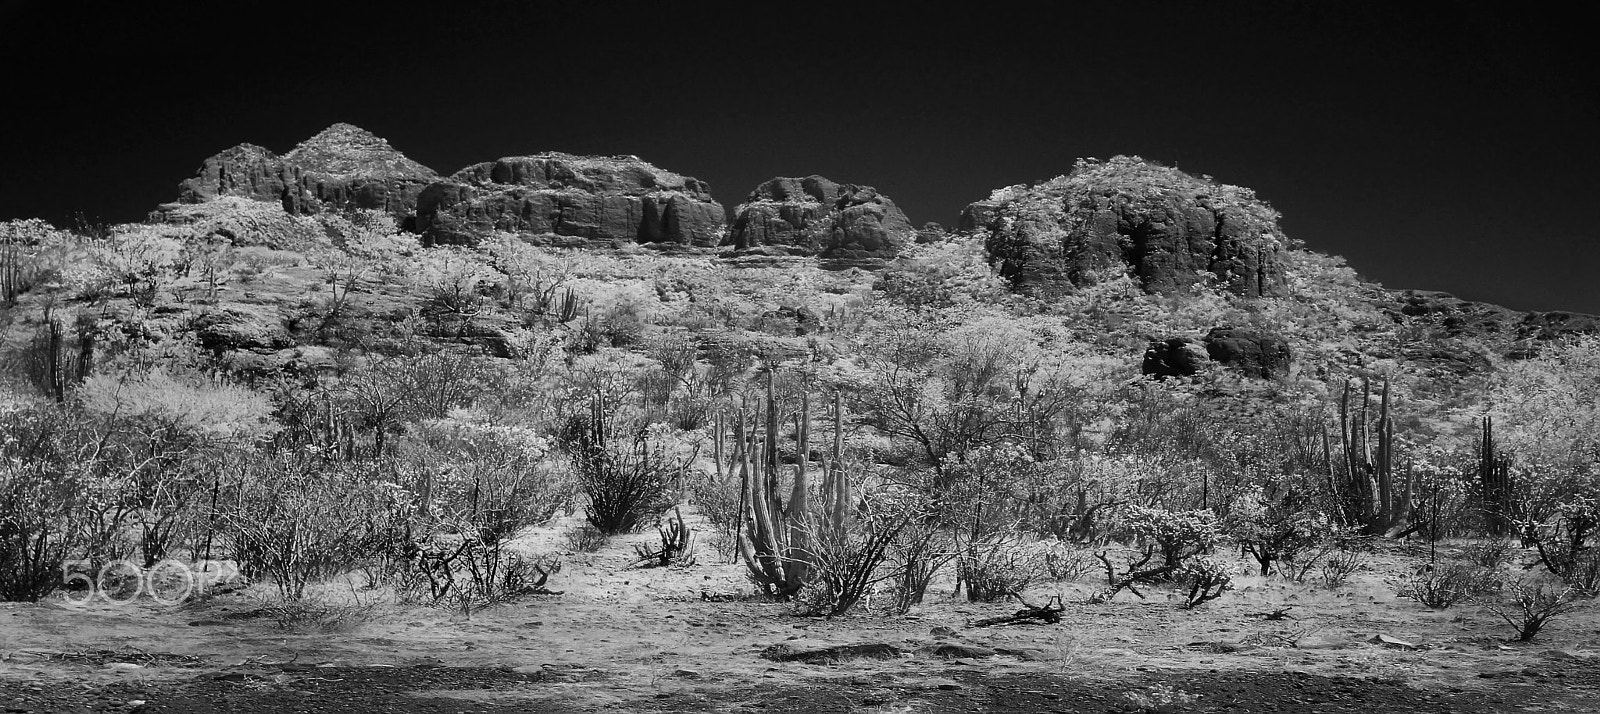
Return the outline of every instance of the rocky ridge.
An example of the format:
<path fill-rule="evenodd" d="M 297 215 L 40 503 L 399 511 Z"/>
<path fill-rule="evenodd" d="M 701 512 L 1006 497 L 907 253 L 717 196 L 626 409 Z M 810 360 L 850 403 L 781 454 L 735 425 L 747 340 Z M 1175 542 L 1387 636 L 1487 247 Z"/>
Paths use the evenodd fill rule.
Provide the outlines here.
<path fill-rule="evenodd" d="M 837 183 L 817 175 L 802 178 L 778 177 L 759 185 L 737 209 L 725 244 L 741 255 L 814 255 L 839 266 L 879 267 L 917 239 L 917 231 L 894 202 L 870 186 Z"/>
<path fill-rule="evenodd" d="M 429 243 L 473 244 L 491 232 L 513 232 L 532 244 L 559 247 L 615 247 L 629 242 L 654 247 L 714 248 L 721 241 L 726 225 L 725 208 L 713 199 L 705 182 L 658 168 L 634 156 L 583 157 L 560 153 L 544 153 L 539 155 L 503 158 L 470 166 L 425 188 L 419 201 L 417 229 Z"/>
<path fill-rule="evenodd" d="M 351 124 L 335 124 L 281 156 L 254 144 L 240 144 L 206 159 L 197 175 L 181 183 L 178 204 L 201 204 L 227 195 L 280 204 L 289 213 L 302 214 L 372 208 L 390 213 L 405 225 L 414 216 L 418 194 L 438 177 L 434 171 L 404 156 L 385 140 Z"/>

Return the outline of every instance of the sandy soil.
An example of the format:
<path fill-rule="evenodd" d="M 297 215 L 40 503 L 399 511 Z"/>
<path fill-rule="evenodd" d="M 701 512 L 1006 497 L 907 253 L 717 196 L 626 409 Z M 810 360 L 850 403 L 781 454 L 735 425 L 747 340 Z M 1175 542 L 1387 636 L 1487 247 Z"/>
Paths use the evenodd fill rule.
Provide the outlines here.
<path fill-rule="evenodd" d="M 328 586 L 327 602 L 366 603 L 337 624 L 282 627 L 261 610 L 271 587 L 260 585 L 170 608 L 146 601 L 73 608 L 56 599 L 37 604 L 0 604 L 0 706 L 9 712 L 103 711 L 242 712 L 317 711 L 469 712 L 706 711 L 1135 711 L 1128 697 L 1164 685 L 1196 698 L 1173 711 L 1600 711 L 1600 606 L 1557 620 L 1531 645 L 1506 645 L 1509 627 L 1475 604 L 1436 612 L 1394 595 L 1393 583 L 1409 562 L 1399 553 L 1374 558 L 1374 568 L 1334 591 L 1274 579 L 1246 578 L 1238 590 L 1193 611 L 1181 610 L 1177 596 L 1157 591 L 1144 601 L 1125 594 L 1106 604 L 1084 604 L 1093 582 L 1050 583 L 1032 590 L 1030 600 L 1063 594 L 1067 613 L 1059 625 L 977 628 L 970 621 L 1013 611 L 1016 604 L 973 605 L 938 595 L 906 617 L 853 616 L 831 620 L 798 617 L 787 605 L 752 601 L 704 601 L 701 595 L 749 591 L 741 570 L 702 545 L 699 564 L 685 568 L 633 569 L 631 544 L 656 537 L 650 532 L 615 539 L 598 553 L 565 553 L 563 569 L 549 584 L 562 595 L 533 597 L 470 614 L 398 605 L 346 583 Z M 884 642 L 902 652 L 892 657 L 821 665 L 771 662 L 760 654 L 775 643 L 798 647 Z M 530 553 L 561 553 L 575 517 L 525 534 L 518 545 Z M 1002 651 L 986 658 L 934 651 L 942 643 Z M 1412 648 L 1370 643 L 1377 633 L 1414 644 Z M 1287 605 L 1293 619 L 1269 620 L 1259 615 Z"/>

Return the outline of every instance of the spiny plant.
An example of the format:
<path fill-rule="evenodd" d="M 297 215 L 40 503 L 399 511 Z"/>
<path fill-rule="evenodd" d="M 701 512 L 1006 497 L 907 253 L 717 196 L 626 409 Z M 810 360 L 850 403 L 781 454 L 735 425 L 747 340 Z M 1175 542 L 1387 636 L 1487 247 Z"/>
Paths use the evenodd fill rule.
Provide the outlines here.
<path fill-rule="evenodd" d="M 1333 472 L 1330 480 L 1347 523 L 1358 526 L 1365 534 L 1395 536 L 1407 530 L 1410 521 L 1415 484 L 1414 474 L 1409 468 L 1401 476 L 1395 470 L 1395 441 L 1389 381 L 1384 380 L 1375 420 L 1371 410 L 1371 383 L 1364 382 L 1359 409 L 1351 408 L 1352 385 L 1347 382 L 1343 390 L 1339 407 L 1341 459 L 1329 465 Z"/>

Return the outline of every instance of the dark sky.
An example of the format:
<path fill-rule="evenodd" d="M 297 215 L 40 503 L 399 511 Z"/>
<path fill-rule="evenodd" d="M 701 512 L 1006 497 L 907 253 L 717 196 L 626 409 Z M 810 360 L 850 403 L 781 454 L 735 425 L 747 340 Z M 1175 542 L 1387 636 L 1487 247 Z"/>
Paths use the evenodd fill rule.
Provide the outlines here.
<path fill-rule="evenodd" d="M 941 10 L 876 11 L 863 4 L 519 3 L 462 9 L 439 2 L 426 13 L 376 3 L 352 10 L 265 3 L 219 15 L 220 2 L 185 13 L 169 3 L 132 3 L 112 16 L 90 5 L 0 3 L 0 56 L 6 70 L 0 117 L 0 219 L 39 215 L 66 226 L 77 212 L 108 221 L 138 220 L 215 152 L 245 141 L 283 152 L 335 121 L 357 123 L 442 174 L 495 157 L 553 150 L 582 154 L 635 154 L 661 167 L 706 180 L 730 208 L 769 176 L 813 174 L 875 186 L 901 204 L 913 221 L 952 224 L 962 206 L 1004 185 L 1042 180 L 1067 172 L 1077 157 L 1134 154 L 1252 188 L 1285 214 L 1285 230 L 1314 249 L 1345 255 L 1362 274 L 1390 286 L 1443 290 L 1516 308 L 1600 313 L 1600 86 L 1580 17 L 1533 6 L 1456 4 L 1441 12 L 1352 3 L 972 4 Z"/>

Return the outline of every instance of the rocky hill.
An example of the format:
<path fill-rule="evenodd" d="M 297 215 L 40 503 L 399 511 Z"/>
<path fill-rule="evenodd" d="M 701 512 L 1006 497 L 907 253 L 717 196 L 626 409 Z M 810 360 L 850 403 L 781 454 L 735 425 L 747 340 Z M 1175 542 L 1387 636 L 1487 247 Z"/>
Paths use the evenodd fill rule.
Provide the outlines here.
<path fill-rule="evenodd" d="M 725 243 L 741 254 L 817 256 L 833 263 L 862 267 L 881 267 L 885 261 L 895 258 L 917 235 L 903 212 L 888 198 L 872 187 L 838 183 L 814 175 L 803 178 L 774 178 L 757 187 L 736 210 L 732 228 Z"/>
<path fill-rule="evenodd" d="M 495 232 L 513 232 L 532 244 L 557 247 L 617 247 L 628 242 L 659 247 L 715 248 L 725 232 L 725 208 L 713 199 L 704 181 L 662 170 L 636 157 L 581 157 L 553 152 L 531 156 L 503 158 L 470 166 L 426 188 L 418 206 L 418 230 L 429 242 L 470 245 Z"/>
<path fill-rule="evenodd" d="M 1126 273 L 1134 276 L 1145 290 L 1162 293 L 1181 291 L 1200 282 L 1245 297 L 1278 296 L 1286 292 L 1279 254 L 1286 241 L 1277 224 L 1278 213 L 1246 189 L 1196 177 L 1134 157 L 1118 156 L 1106 162 L 1081 161 L 1071 174 L 1032 186 L 1015 186 L 997 190 L 989 199 L 971 204 L 962 212 L 960 228 L 980 234 L 1001 272 L 1021 290 L 1037 294 L 1052 294 L 1076 285 L 1090 284 Z"/>
<path fill-rule="evenodd" d="M 196 176 L 181 183 L 178 203 L 198 205 L 226 195 L 281 204 L 288 213 L 303 214 L 369 209 L 383 210 L 407 224 L 415 214 L 417 199 L 423 188 L 439 178 L 434 171 L 405 157 L 384 140 L 356 126 L 341 123 L 333 125 L 281 156 L 254 144 L 241 144 L 208 158 Z"/>
<path fill-rule="evenodd" d="M 160 207 L 149 225 L 117 227 L 110 244 L 63 236 L 65 292 L 51 298 L 55 314 L 93 307 L 99 336 L 156 331 L 195 339 L 220 360 L 251 374 L 332 369 L 331 350 L 368 350 L 398 328 L 505 356 L 524 354 L 543 328 L 583 325 L 585 344 L 638 345 L 655 335 L 686 328 L 707 355 L 732 349 L 770 356 L 849 352 L 828 337 L 847 325 L 870 330 L 877 310 L 932 308 L 973 320 L 992 313 L 1047 321 L 1136 374 L 1187 378 L 1218 372 L 1263 382 L 1385 371 L 1416 373 L 1419 384 L 1458 384 L 1491 372 L 1499 361 L 1536 355 L 1551 339 L 1600 330 L 1600 318 L 1567 313 L 1523 313 L 1437 293 L 1389 290 L 1362 281 L 1338 259 L 1304 249 L 1280 230 L 1277 212 L 1250 191 L 1133 157 L 1081 161 L 1070 174 L 1033 185 L 1002 188 L 962 210 L 959 230 L 917 229 L 892 200 L 869 185 L 839 183 L 820 176 L 774 178 L 756 187 L 729 215 L 704 181 L 653 166 L 636 156 L 588 157 L 550 152 L 478 163 L 441 178 L 363 129 L 338 123 L 281 156 L 249 143 L 220 152 L 181 185 L 180 202 Z"/>

